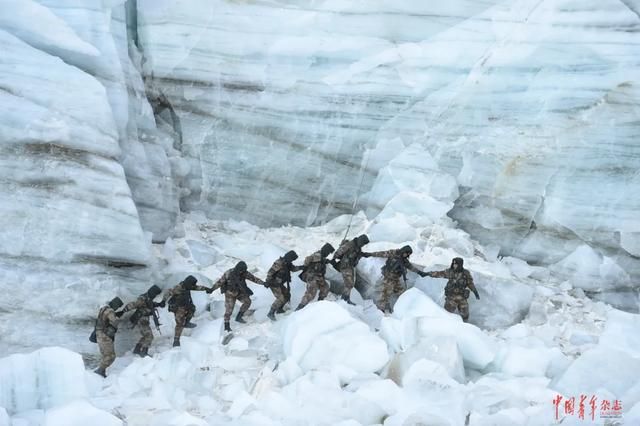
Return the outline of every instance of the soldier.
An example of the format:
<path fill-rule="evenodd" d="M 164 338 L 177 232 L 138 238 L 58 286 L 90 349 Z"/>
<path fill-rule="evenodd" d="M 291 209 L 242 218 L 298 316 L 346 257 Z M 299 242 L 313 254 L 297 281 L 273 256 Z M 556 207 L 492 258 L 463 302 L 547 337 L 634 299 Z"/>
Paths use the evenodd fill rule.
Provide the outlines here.
<path fill-rule="evenodd" d="M 369 243 L 369 238 L 364 234 L 357 237 L 352 240 L 343 242 L 333 256 L 332 263 L 336 269 L 340 272 L 343 278 L 344 288 L 342 298 L 345 301 L 349 304 L 355 305 L 350 299 L 350 294 L 355 282 L 355 268 L 361 258 L 365 255 L 361 250 L 363 246 Z"/>
<path fill-rule="evenodd" d="M 114 312 L 124 304 L 119 297 L 116 297 L 100 309 L 97 317 L 95 329 L 96 337 L 96 343 L 98 344 L 101 355 L 101 360 L 98 368 L 94 372 L 106 378 L 106 370 L 114 361 L 116 357 L 114 347 L 114 340 L 118 325 L 119 319 L 123 312 Z"/>
<path fill-rule="evenodd" d="M 409 262 L 409 257 L 412 253 L 411 247 L 407 245 L 399 249 L 368 253 L 363 253 L 363 257 L 379 257 L 388 258 L 382 269 L 383 277 L 383 292 L 380 300 L 377 306 L 382 311 L 393 311 L 390 305 L 390 298 L 392 293 L 398 293 L 398 295 L 405 291 L 406 281 L 406 271 L 410 270 L 422 276 L 425 274 Z M 405 283 L 404 287 L 400 281 L 401 277 Z"/>
<path fill-rule="evenodd" d="M 212 291 L 220 288 L 225 297 L 225 303 L 224 326 L 225 331 L 231 331 L 230 324 L 230 319 L 237 299 L 242 302 L 240 309 L 235 319 L 238 323 L 245 323 L 243 316 L 251 305 L 251 301 L 250 297 L 253 293 L 246 284 L 247 279 L 255 283 L 264 285 L 264 281 L 247 271 L 247 265 L 244 261 L 240 261 L 232 268 L 226 271 L 213 287 Z"/>
<path fill-rule="evenodd" d="M 293 261 L 299 257 L 295 251 L 291 250 L 282 257 L 277 259 L 269 270 L 266 278 L 265 287 L 270 288 L 275 298 L 275 299 L 267 316 L 272 320 L 276 320 L 275 313 L 284 313 L 283 307 L 290 298 L 290 289 L 291 273 L 302 270 L 303 266 L 293 265 Z"/>
<path fill-rule="evenodd" d="M 468 321 L 469 313 L 468 296 L 472 291 L 478 301 L 480 298 L 478 292 L 474 284 L 473 279 L 469 271 L 463 268 L 463 258 L 457 257 L 452 260 L 450 268 L 440 271 L 425 272 L 423 276 L 427 276 L 435 278 L 446 278 L 448 281 L 445 287 L 445 303 L 444 308 L 449 312 L 453 313 L 457 309 L 464 322 Z"/>
<path fill-rule="evenodd" d="M 142 294 L 134 301 L 127 304 L 122 311 L 123 313 L 136 309 L 129 319 L 134 327 L 137 325 L 141 333 L 141 337 L 132 352 L 142 357 L 148 356 L 148 350 L 153 340 L 153 334 L 150 326 L 149 317 L 154 315 L 154 322 L 157 322 L 157 315 L 155 308 L 159 306 L 163 307 L 164 303 L 157 303 L 152 300 L 161 293 L 161 289 L 156 285 L 152 285 L 146 292 Z"/>
<path fill-rule="evenodd" d="M 174 312 L 175 324 L 173 347 L 180 346 L 180 338 L 184 328 L 193 328 L 197 325 L 190 322 L 194 314 L 196 309 L 191 297 L 191 291 L 205 291 L 209 294 L 213 292 L 213 288 L 209 288 L 204 286 L 196 285 L 197 280 L 194 276 L 189 275 L 180 283 L 166 292 L 162 301 L 162 307 L 167 302 L 169 312 Z"/>
<path fill-rule="evenodd" d="M 305 307 L 309 302 L 315 298 L 316 294 L 319 290 L 318 300 L 322 300 L 329 294 L 329 287 L 325 280 L 326 266 L 330 262 L 326 257 L 335 251 L 331 244 L 327 243 L 320 250 L 305 258 L 303 270 L 299 277 L 307 283 L 306 291 L 302 299 L 296 309 L 296 311 Z"/>

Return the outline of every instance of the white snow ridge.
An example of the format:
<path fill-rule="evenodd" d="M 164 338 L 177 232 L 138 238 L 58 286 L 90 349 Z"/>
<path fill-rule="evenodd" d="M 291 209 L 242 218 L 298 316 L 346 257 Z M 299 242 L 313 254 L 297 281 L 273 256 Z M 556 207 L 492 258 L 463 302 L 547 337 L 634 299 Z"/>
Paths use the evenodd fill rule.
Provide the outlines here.
<path fill-rule="evenodd" d="M 636 0 L 371 0 L 367 1 L 91 0 L 0 0 L 0 426 L 385 426 L 640 425 L 640 215 L 640 3 Z M 343 277 L 330 266 L 326 275 L 333 292 L 296 312 L 307 285 L 294 273 L 287 310 L 270 320 L 271 290 L 250 282 L 252 305 L 244 324 L 231 320 L 232 333 L 224 332 L 224 295 L 194 290 L 195 328 L 184 329 L 179 348 L 173 346 L 175 316 L 162 307 L 148 358 L 132 354 L 139 333 L 124 316 L 115 339 L 116 358 L 104 378 L 94 373 L 101 355 L 89 338 L 99 308 L 116 295 L 128 303 L 155 283 L 165 292 L 191 274 L 208 287 L 241 259 L 262 280 L 275 260 L 291 249 L 298 253 L 297 265 L 328 242 L 337 248 L 343 240 L 367 233 L 366 253 L 412 246 L 411 262 L 424 272 L 448 269 L 453 257 L 462 257 L 480 294 L 469 298 L 469 322 L 443 308 L 445 280 L 408 273 L 390 314 L 379 311 L 384 258 L 361 258 L 350 305 L 342 299 Z"/>

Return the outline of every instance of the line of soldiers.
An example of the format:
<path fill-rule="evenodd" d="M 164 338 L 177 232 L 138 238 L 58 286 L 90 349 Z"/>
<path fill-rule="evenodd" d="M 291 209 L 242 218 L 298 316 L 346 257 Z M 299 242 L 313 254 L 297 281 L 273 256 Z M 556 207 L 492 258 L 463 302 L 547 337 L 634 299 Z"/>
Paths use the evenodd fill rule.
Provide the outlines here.
<path fill-rule="evenodd" d="M 191 291 L 205 291 L 209 294 L 219 288 L 225 297 L 224 329 L 231 332 L 230 321 L 236 302 L 242 302 L 235 321 L 245 323 L 243 317 L 251 305 L 252 291 L 247 285 L 246 279 L 270 289 L 275 299 L 267 316 L 272 320 L 276 320 L 275 313 L 284 313 L 284 307 L 291 297 L 291 272 L 302 271 L 299 278 L 306 283 L 306 290 L 296 310 L 300 310 L 317 297 L 321 301 L 329 294 L 329 286 L 325 278 L 327 264 L 331 264 L 342 275 L 344 284 L 342 299 L 353 306 L 350 295 L 355 283 L 355 268 L 362 257 L 378 257 L 387 259 L 382 269 L 383 281 L 383 291 L 377 305 L 381 311 L 393 312 L 390 302 L 392 295 L 404 293 L 407 271 L 412 271 L 423 277 L 444 278 L 448 280 L 445 290 L 445 309 L 450 312 L 458 311 L 464 322 L 468 321 L 469 313 L 467 300 L 471 291 L 478 300 L 479 295 L 469 271 L 463 268 L 463 258 L 453 258 L 450 268 L 440 271 L 423 272 L 408 261 L 413 249 L 408 245 L 398 249 L 367 253 L 361 250 L 370 240 L 365 234 L 352 239 L 344 241 L 336 251 L 328 242 L 318 251 L 305 258 L 303 265 L 292 264 L 299 257 L 295 251 L 289 251 L 275 261 L 269 270 L 264 281 L 249 272 L 245 262 L 241 261 L 227 271 L 209 288 L 197 285 L 197 279 L 190 275 L 179 284 L 166 292 L 161 302 L 153 302 L 162 290 L 155 285 L 119 311 L 124 302 L 116 297 L 99 311 L 95 329 L 97 342 L 102 356 L 100 366 L 94 371 L 106 378 L 106 369 L 115 359 L 113 343 L 119 320 L 126 312 L 136 309 L 130 319 L 133 325 L 138 327 L 142 336 L 132 352 L 142 357 L 148 356 L 148 349 L 154 337 L 150 327 L 150 316 L 158 327 L 157 307 L 164 307 L 168 302 L 168 310 L 174 313 L 176 323 L 173 346 L 180 346 L 180 339 L 183 329 L 196 327 L 191 321 L 196 309 L 191 298 Z M 327 257 L 334 252 L 332 259 Z"/>

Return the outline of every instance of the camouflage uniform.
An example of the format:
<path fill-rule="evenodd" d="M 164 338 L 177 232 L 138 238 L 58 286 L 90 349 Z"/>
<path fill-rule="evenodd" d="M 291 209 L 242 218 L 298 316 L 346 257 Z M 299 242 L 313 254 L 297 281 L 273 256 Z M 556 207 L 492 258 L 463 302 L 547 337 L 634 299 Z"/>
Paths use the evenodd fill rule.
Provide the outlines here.
<path fill-rule="evenodd" d="M 361 248 L 357 243 L 357 237 L 351 240 L 343 242 L 335 253 L 333 258 L 339 261 L 337 268 L 340 272 L 343 278 L 344 287 L 343 294 L 343 299 L 350 300 L 351 291 L 355 283 L 355 269 L 358 263 L 363 256 Z"/>
<path fill-rule="evenodd" d="M 469 315 L 469 306 L 467 300 L 471 291 L 479 298 L 477 290 L 474 284 L 473 279 L 469 271 L 465 269 L 457 270 L 450 268 L 441 271 L 427 272 L 426 275 L 435 278 L 446 278 L 448 281 L 445 287 L 445 301 L 444 308 L 449 312 L 453 313 L 457 309 L 464 322 L 467 322 Z"/>
<path fill-rule="evenodd" d="M 274 295 L 275 299 L 271 307 L 270 313 L 277 312 L 281 312 L 283 307 L 290 300 L 290 291 L 289 284 L 291 280 L 291 272 L 299 271 L 303 269 L 303 266 L 299 266 L 288 263 L 282 256 L 273 263 L 267 274 L 265 286 L 268 286 Z"/>
<path fill-rule="evenodd" d="M 210 293 L 212 289 L 195 284 L 188 289 L 181 283 L 168 290 L 163 297 L 161 304 L 163 305 L 168 302 L 168 311 L 174 313 L 175 322 L 174 337 L 174 346 L 179 346 L 180 337 L 185 327 L 191 320 L 196 310 L 192 300 L 190 291 L 206 291 Z"/>
<path fill-rule="evenodd" d="M 409 262 L 408 258 L 402 256 L 401 248 L 390 250 L 370 253 L 369 255 L 373 257 L 380 257 L 388 259 L 382 269 L 383 277 L 383 290 L 382 295 L 377 305 L 379 309 L 383 311 L 386 309 L 391 310 L 390 303 L 391 294 L 402 294 L 406 289 L 406 284 L 401 283 L 401 279 L 406 283 L 406 271 L 409 270 L 422 275 L 422 271 L 417 268 Z"/>
<path fill-rule="evenodd" d="M 235 268 L 231 268 L 225 272 L 221 278 L 213 285 L 213 290 L 220 288 L 225 297 L 225 307 L 224 322 L 229 323 L 237 299 L 242 302 L 239 312 L 237 316 L 236 320 L 241 319 L 244 314 L 249 308 L 251 304 L 251 300 L 249 296 L 253 294 L 246 283 L 246 279 L 258 284 L 264 285 L 264 281 L 247 271 L 240 273 L 235 273 Z"/>
<path fill-rule="evenodd" d="M 325 280 L 326 266 L 329 260 L 322 256 L 321 251 L 318 251 L 305 258 L 304 265 L 304 271 L 301 275 L 301 279 L 307 283 L 306 291 L 300 303 L 296 309 L 297 310 L 301 309 L 314 299 L 319 290 L 318 300 L 322 300 L 325 299 L 329 292 L 329 286 Z"/>
<path fill-rule="evenodd" d="M 136 346 L 134 353 L 146 354 L 154 338 L 150 325 L 149 317 L 155 313 L 155 306 L 153 300 L 148 297 L 146 292 L 138 297 L 135 301 L 129 303 L 123 308 L 122 312 L 127 312 L 135 309 L 137 312 L 132 315 L 131 319 L 135 319 L 139 315 L 139 319 L 132 325 L 137 326 L 141 333 L 141 337 Z"/>
<path fill-rule="evenodd" d="M 100 367 L 95 371 L 106 377 L 106 370 L 114 361 L 116 357 L 114 345 L 115 334 L 117 330 L 119 320 L 114 311 L 109 305 L 102 307 L 98 314 L 96 325 L 96 339 L 101 355 Z"/>

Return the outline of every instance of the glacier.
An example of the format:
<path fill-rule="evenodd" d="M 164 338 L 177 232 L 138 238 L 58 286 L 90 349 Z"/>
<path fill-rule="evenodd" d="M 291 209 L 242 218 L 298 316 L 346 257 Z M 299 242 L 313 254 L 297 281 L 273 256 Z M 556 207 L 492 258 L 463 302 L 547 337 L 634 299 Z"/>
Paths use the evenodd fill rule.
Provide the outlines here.
<path fill-rule="evenodd" d="M 0 425 L 84 424 L 72 414 L 83 410 L 99 424 L 118 425 L 123 415 L 134 424 L 162 405 L 169 422 L 154 417 L 154 424 L 216 424 L 230 421 L 295 423 L 313 415 L 322 422 L 403 424 L 441 418 L 445 406 L 420 406 L 425 397 L 438 403 L 432 389 L 448 389 L 439 402 L 457 408 L 453 423 L 469 420 L 474 424 L 531 424 L 555 391 L 568 395 L 587 390 L 625 400 L 625 422 L 640 418 L 639 389 L 619 372 L 584 375 L 611 358 L 635 371 L 639 357 L 626 323 L 635 324 L 640 305 L 637 282 L 640 275 L 639 167 L 640 163 L 640 3 L 636 0 L 456 0 L 443 5 L 411 0 L 360 2 L 317 0 L 235 2 L 215 0 L 0 0 L 0 180 L 0 291 L 0 363 L 0 375 L 16 372 L 56 382 L 55 366 L 38 364 L 41 351 L 62 360 L 80 384 L 79 353 L 87 366 L 95 363 L 95 347 L 85 339 L 98 307 L 115 294 L 130 300 L 154 282 L 166 289 L 191 272 L 207 283 L 242 257 L 262 275 L 285 248 L 309 254 L 327 240 L 337 245 L 347 230 L 370 234 L 372 251 L 411 243 L 416 263 L 433 270 L 446 268 L 453 256 L 463 256 L 478 284 L 482 300 L 471 305 L 472 325 L 460 324 L 441 309 L 443 281 L 413 276 L 395 315 L 383 318 L 369 303 L 379 293 L 379 259 L 361 261 L 354 309 L 313 307 L 350 324 L 329 337 L 317 323 L 318 339 L 349 343 L 349 337 L 376 356 L 367 372 L 343 364 L 344 348 L 332 353 L 332 370 L 317 372 L 324 345 L 308 346 L 273 348 L 277 339 L 296 339 L 294 331 L 265 323 L 271 292 L 256 286 L 254 323 L 226 354 L 208 347 L 218 342 L 220 298 L 195 297 L 204 330 L 193 331 L 182 352 L 167 352 L 170 345 L 160 337 L 153 361 L 132 359 L 128 350 L 136 334 L 123 329 L 118 336 L 114 384 L 104 387 L 90 375 L 73 398 L 62 397 L 55 406 L 5 399 L 20 383 L 0 380 Z M 194 379 L 214 356 L 223 356 L 222 368 L 196 384 L 197 402 L 186 400 L 191 388 L 167 389 L 181 377 Z M 364 410 L 357 419 L 340 404 L 342 399 Z M 275 377 L 267 371 L 276 365 L 254 355 L 283 360 Z M 271 406 L 303 408 L 298 418 Z M 339 275 L 329 272 L 332 289 L 339 291 Z M 171 317 L 164 316 L 162 331 L 171 334 Z M 317 411 L 313 401 L 329 403 L 329 412 Z M 257 381 L 254 390 L 231 381 Z M 49 397 L 53 391 L 37 386 L 33 392 Z M 124 395 L 137 395 L 133 406 L 123 402 Z M 141 373 L 155 384 L 136 383 Z M 221 399 L 207 394 L 225 388 Z"/>

